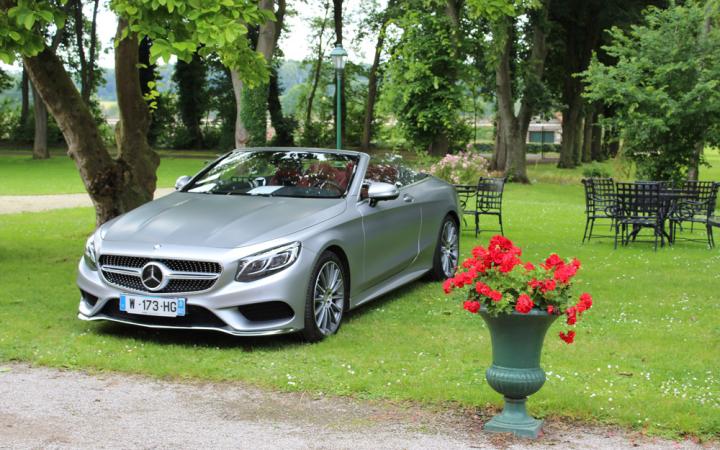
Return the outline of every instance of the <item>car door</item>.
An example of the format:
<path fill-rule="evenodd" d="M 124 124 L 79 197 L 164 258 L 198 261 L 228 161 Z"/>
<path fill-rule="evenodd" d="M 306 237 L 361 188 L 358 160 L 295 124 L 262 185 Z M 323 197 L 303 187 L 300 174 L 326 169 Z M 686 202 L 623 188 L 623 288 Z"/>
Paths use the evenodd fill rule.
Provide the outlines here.
<path fill-rule="evenodd" d="M 373 205 L 367 200 L 363 200 L 358 203 L 358 209 L 362 217 L 362 221 L 364 237 L 364 272 L 363 289 L 367 288 L 385 280 L 402 271 L 414 261 L 418 254 L 419 237 L 421 226 L 421 209 L 418 201 L 412 195 L 407 188 L 400 188 L 400 194 L 397 199 L 380 201 Z"/>

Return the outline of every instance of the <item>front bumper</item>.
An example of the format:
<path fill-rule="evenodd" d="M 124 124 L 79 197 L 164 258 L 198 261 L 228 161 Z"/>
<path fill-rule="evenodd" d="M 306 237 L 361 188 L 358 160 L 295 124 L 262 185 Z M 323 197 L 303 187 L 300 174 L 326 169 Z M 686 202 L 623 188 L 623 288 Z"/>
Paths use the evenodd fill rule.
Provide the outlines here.
<path fill-rule="evenodd" d="M 300 253 L 297 261 L 285 270 L 261 279 L 250 282 L 238 282 L 234 280 L 236 263 L 223 263 L 224 270 L 213 287 L 206 292 L 161 294 L 147 292 L 142 294 L 157 297 L 186 297 L 187 315 L 175 318 L 130 314 L 119 311 L 118 302 L 120 294 L 135 292 L 108 284 L 97 271 L 91 270 L 81 258 L 78 269 L 77 284 L 81 291 L 78 319 L 90 321 L 104 320 L 150 328 L 169 329 L 211 330 L 238 336 L 250 336 L 273 335 L 295 332 L 303 329 L 306 294 L 311 273 L 317 255 L 311 250 L 304 248 Z M 273 311 L 284 312 L 275 315 Z"/>

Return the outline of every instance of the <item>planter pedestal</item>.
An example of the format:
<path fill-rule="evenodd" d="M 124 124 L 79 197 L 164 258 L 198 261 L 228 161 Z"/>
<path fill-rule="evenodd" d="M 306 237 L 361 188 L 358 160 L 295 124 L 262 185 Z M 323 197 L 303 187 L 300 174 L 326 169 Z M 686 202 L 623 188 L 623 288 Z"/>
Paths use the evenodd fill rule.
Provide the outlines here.
<path fill-rule="evenodd" d="M 486 423 L 484 430 L 492 432 L 509 432 L 521 437 L 537 438 L 542 430 L 543 421 L 529 416 L 526 409 L 527 397 L 539 391 L 545 381 L 545 373 L 539 365 L 544 338 L 549 327 L 558 316 L 534 309 L 527 314 L 521 314 L 517 312 L 492 317 L 484 309 L 479 312 L 487 324 L 491 335 L 493 356 L 493 364 L 486 370 L 486 379 L 491 387 L 504 396 L 505 403 L 503 411 Z"/>

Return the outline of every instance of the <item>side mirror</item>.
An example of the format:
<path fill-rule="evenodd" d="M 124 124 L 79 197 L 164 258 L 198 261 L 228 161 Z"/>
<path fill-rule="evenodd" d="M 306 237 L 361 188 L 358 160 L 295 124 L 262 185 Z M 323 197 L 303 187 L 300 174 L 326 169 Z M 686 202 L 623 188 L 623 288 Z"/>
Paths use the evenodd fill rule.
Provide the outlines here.
<path fill-rule="evenodd" d="M 181 190 L 184 186 L 188 184 L 188 183 L 192 178 L 192 177 L 185 175 L 181 176 L 177 179 L 174 187 L 176 191 L 177 191 Z"/>
<path fill-rule="evenodd" d="M 368 197 L 370 200 L 370 205 L 374 206 L 378 201 L 391 200 L 398 198 L 399 194 L 399 189 L 395 185 L 387 183 L 381 182 L 372 182 L 369 187 L 368 192 Z"/>

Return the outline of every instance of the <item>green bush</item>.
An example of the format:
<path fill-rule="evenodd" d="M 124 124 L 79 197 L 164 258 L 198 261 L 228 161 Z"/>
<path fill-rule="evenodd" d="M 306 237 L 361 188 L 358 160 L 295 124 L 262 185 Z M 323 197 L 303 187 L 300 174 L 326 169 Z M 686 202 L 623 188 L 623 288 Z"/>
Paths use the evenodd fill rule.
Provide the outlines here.
<path fill-rule="evenodd" d="M 608 169 L 600 165 L 596 164 L 592 164 L 583 169 L 583 176 L 587 178 L 610 178 L 611 174 Z"/>

